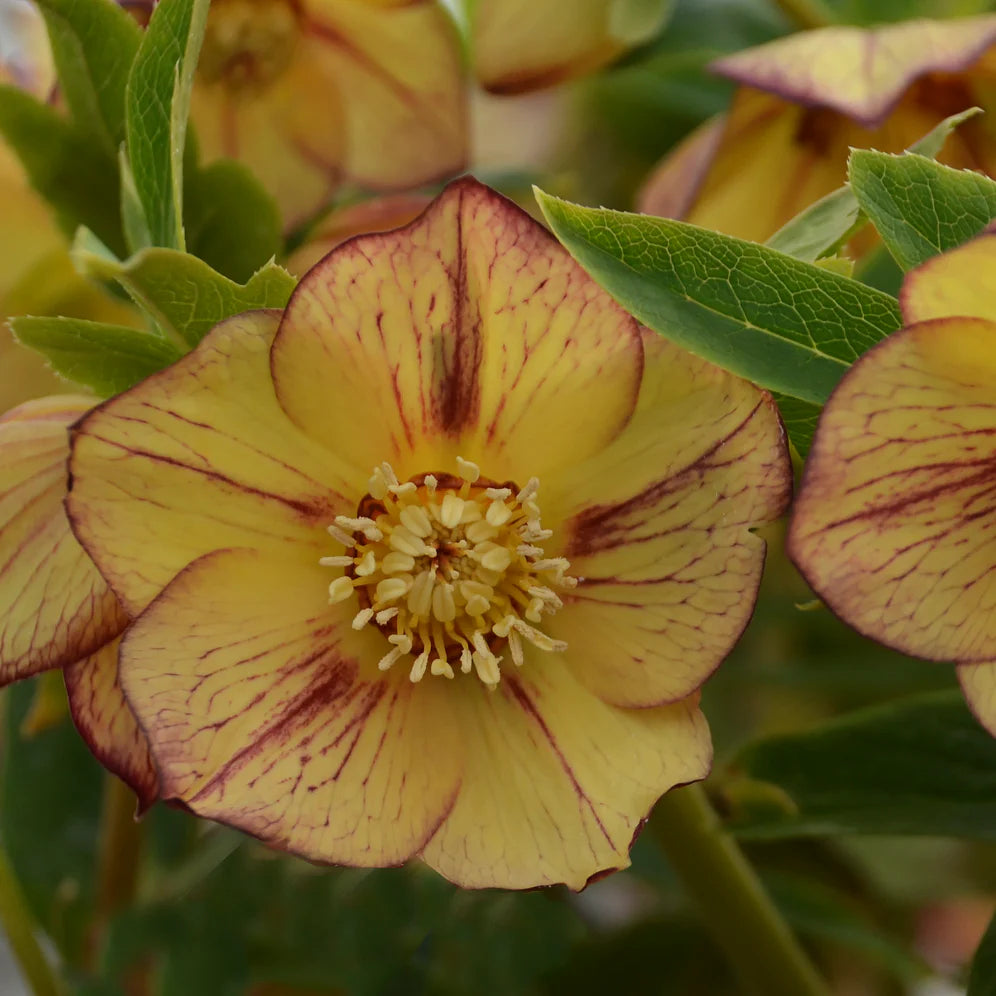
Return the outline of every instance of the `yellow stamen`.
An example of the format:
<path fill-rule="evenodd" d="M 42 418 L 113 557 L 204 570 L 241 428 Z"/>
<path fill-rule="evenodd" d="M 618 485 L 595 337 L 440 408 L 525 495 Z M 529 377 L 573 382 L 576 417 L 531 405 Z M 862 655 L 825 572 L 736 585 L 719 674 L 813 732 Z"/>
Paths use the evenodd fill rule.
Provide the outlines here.
<path fill-rule="evenodd" d="M 517 493 L 482 478 L 479 466 L 459 457 L 456 476 L 433 472 L 401 483 L 388 463 L 373 470 L 369 489 L 355 516 L 337 516 L 328 533 L 345 546 L 345 554 L 320 558 L 322 564 L 347 571 L 329 585 L 330 602 L 341 602 L 358 592 L 361 604 L 351 623 L 357 631 L 375 622 L 392 645 L 377 664 L 384 672 L 407 657 L 410 681 L 419 682 L 428 675 L 453 679 L 456 673 L 473 674 L 492 690 L 500 681 L 504 647 L 514 667 L 525 665 L 525 642 L 538 651 L 559 652 L 567 647 L 538 628 L 545 616 L 563 607 L 562 593 L 578 582 L 566 573 L 570 565 L 564 557 L 547 558 L 540 543 L 553 534 L 540 526 L 539 481 L 531 477 Z"/>

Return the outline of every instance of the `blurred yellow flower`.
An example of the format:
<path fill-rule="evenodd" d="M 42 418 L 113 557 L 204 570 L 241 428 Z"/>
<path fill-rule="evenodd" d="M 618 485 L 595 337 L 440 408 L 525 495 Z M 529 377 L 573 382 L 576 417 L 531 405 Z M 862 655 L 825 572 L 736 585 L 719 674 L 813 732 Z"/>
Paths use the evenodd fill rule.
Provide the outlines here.
<path fill-rule="evenodd" d="M 344 181 L 379 190 L 411 188 L 458 173 L 465 165 L 467 153 L 466 89 L 457 30 L 436 0 L 214 0 L 211 6 L 192 99 L 191 113 L 204 158 L 233 157 L 248 165 L 277 200 L 286 222 L 294 223 L 318 210 Z"/>
<path fill-rule="evenodd" d="M 475 0 L 470 9 L 470 40 L 477 79 L 485 89 L 497 93 L 520 93 L 552 85 L 596 70 L 616 59 L 632 45 L 650 39 L 667 16 L 667 4 L 626 0 L 574 0 L 567 9 L 562 3 L 549 0 Z"/>
<path fill-rule="evenodd" d="M 866 635 L 915 656 L 962 663 L 958 673 L 969 702 L 985 726 L 996 735 L 996 521 L 993 469 L 996 464 L 996 273 L 996 235 L 987 234 L 908 273 L 900 296 L 906 326 L 864 355 L 847 373 L 825 408 L 817 430 L 791 523 L 788 551 L 815 590 L 840 617 Z"/>
<path fill-rule="evenodd" d="M 916 142 L 946 117 L 977 104 L 989 108 L 996 83 L 996 14 L 948 21 L 914 21 L 874 28 L 836 27 L 801 33 L 718 60 L 711 68 L 741 84 L 728 114 L 699 128 L 658 166 L 638 198 L 640 211 L 680 219 L 739 237 L 764 242 L 800 211 L 845 182 L 849 147 L 867 147 L 898 153 Z M 965 122 L 948 140 L 939 160 L 954 166 L 996 173 L 996 142 L 988 115 Z"/>
<path fill-rule="evenodd" d="M 350 239 L 305 275 L 285 312 L 239 315 L 219 325 L 189 356 L 86 415 L 74 431 L 69 508 L 73 529 L 134 621 L 121 644 L 119 678 L 150 742 L 164 797 L 314 860 L 366 866 L 393 865 L 417 856 L 460 885 L 520 888 L 563 882 L 574 888 L 628 862 L 629 847 L 654 801 L 670 787 L 705 777 L 712 757 L 708 729 L 697 707 L 699 687 L 734 644 L 752 611 L 765 547 L 752 528 L 781 514 L 791 486 L 787 452 L 776 410 L 767 395 L 638 327 L 527 214 L 474 180 L 455 182 L 408 228 Z"/>

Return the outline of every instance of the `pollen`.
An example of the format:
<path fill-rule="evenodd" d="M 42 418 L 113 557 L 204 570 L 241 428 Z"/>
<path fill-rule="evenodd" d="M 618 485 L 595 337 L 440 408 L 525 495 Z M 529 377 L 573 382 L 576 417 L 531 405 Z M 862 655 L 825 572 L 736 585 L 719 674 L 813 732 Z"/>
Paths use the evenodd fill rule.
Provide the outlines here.
<path fill-rule="evenodd" d="M 567 644 L 549 637 L 541 628 L 544 616 L 564 606 L 561 594 L 578 584 L 565 557 L 547 557 L 540 543 L 553 535 L 540 524 L 539 481 L 531 477 L 524 486 L 487 480 L 477 465 L 458 456 L 455 474 L 436 471 L 401 482 L 388 463 L 375 468 L 355 516 L 340 516 L 327 528 L 332 538 L 347 548 L 343 554 L 322 557 L 320 564 L 344 571 L 329 584 L 329 602 L 335 605 L 355 597 L 359 604 L 351 624 L 356 631 L 374 625 L 385 634 L 387 645 L 378 665 L 382 672 L 398 666 L 408 669 L 410 681 L 419 682 L 427 675 L 452 679 L 458 674 L 474 674 L 490 689 L 498 685 L 503 667 L 524 665 L 524 642 L 546 652 L 563 652 Z"/>

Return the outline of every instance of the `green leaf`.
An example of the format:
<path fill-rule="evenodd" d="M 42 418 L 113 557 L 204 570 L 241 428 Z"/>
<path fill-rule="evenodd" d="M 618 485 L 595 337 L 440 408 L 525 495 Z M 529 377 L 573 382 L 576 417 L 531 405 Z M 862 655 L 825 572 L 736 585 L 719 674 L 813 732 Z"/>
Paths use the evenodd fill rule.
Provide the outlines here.
<path fill-rule="evenodd" d="M 779 229 L 766 243 L 768 247 L 802 260 L 811 262 L 838 252 L 858 230 L 868 224 L 850 187 L 845 185 L 815 202 Z"/>
<path fill-rule="evenodd" d="M 148 226 L 148 221 L 134 179 L 124 146 L 121 146 L 119 158 L 120 182 L 120 209 L 124 237 L 129 250 L 135 252 L 150 245 L 153 241 Z"/>
<path fill-rule="evenodd" d="M 633 46 L 649 42 L 662 32 L 672 16 L 676 5 L 676 0 L 613 0 L 609 9 L 608 28 L 610 37 L 627 46 Z"/>
<path fill-rule="evenodd" d="M 94 856 L 98 850 L 101 789 L 101 769 L 68 719 L 28 738 L 21 727 L 34 699 L 34 681 L 23 681 L 4 689 L 3 743 L 0 785 L 0 833 L 32 912 L 66 959 L 71 962 L 81 955 L 86 944 L 94 891 Z"/>
<path fill-rule="evenodd" d="M 812 404 L 822 404 L 847 368 L 860 354 L 902 325 L 895 299 L 826 269 L 799 261 L 774 250 L 680 222 L 570 204 L 536 190 L 537 199 L 554 233 L 584 268 L 637 319 L 688 350 L 767 388 Z"/>
<path fill-rule="evenodd" d="M 766 242 L 769 247 L 810 262 L 836 254 L 868 221 L 850 185 L 846 184 L 817 201 L 787 223 Z M 945 119 L 907 150 L 933 159 L 939 154 L 947 139 L 960 124 L 981 112 L 981 108 L 973 107 Z"/>
<path fill-rule="evenodd" d="M 281 218 L 276 203 L 247 167 L 233 160 L 221 159 L 202 169 L 188 172 L 184 217 L 189 251 L 232 280 L 243 282 L 282 250 Z"/>
<path fill-rule="evenodd" d="M 885 244 L 900 266 L 908 270 L 931 257 L 960 245 L 983 230 L 996 215 L 996 182 L 978 173 L 953 169 L 916 154 L 891 155 L 869 150 L 853 150 L 849 162 L 850 184 L 863 210 L 878 230 Z"/>
<path fill-rule="evenodd" d="M 193 348 L 212 327 L 225 318 L 248 310 L 284 307 L 296 284 L 296 279 L 275 263 L 267 263 L 244 284 L 238 284 L 215 271 L 203 261 L 191 255 L 173 250 L 155 248 L 145 249 L 122 263 L 106 255 L 82 232 L 76 241 L 72 254 L 75 263 L 84 274 L 100 280 L 115 280 L 151 315 L 169 339 Z"/>
<path fill-rule="evenodd" d="M 976 951 L 972 964 L 966 996 L 996 996 L 996 916 L 994 916 L 989 925 Z"/>
<path fill-rule="evenodd" d="M 782 805 L 733 807 L 729 828 L 744 838 L 771 838 L 856 833 L 949 836 L 996 840 L 996 741 L 971 715 L 959 691 L 946 691 L 907 698 L 889 705 L 859 711 L 806 732 L 768 738 L 747 747 L 735 759 L 734 772 L 750 784 L 769 785 L 768 799 L 781 798 Z M 731 780 L 728 800 L 750 796 Z"/>
<path fill-rule="evenodd" d="M 948 138 L 959 125 L 983 112 L 982 108 L 975 106 L 945 118 L 929 132 L 905 150 L 934 160 L 939 155 Z"/>
<path fill-rule="evenodd" d="M 805 459 L 808 453 L 819 417 L 822 409 L 820 405 L 790 397 L 783 394 L 773 393 L 774 398 L 777 404 L 790 441 L 801 459 Z"/>
<path fill-rule="evenodd" d="M 157 336 L 131 328 L 72 318 L 21 316 L 11 320 L 10 325 L 17 340 L 46 356 L 55 371 L 68 379 L 91 388 L 99 395 L 109 397 L 124 391 L 149 375 L 176 361 L 182 354 L 177 347 Z"/>
<path fill-rule="evenodd" d="M 926 963 L 909 952 L 900 940 L 892 937 L 863 910 L 849 891 L 817 881 L 810 875 L 770 872 L 763 877 L 765 887 L 789 924 L 803 935 L 838 945 L 844 950 L 862 955 L 885 969 L 898 979 L 912 983 L 930 973 Z"/>
<path fill-rule="evenodd" d="M 114 159 L 52 107 L 41 103 L 17 88 L 0 84 L 0 133 L 12 147 L 24 166 L 32 185 L 52 206 L 63 230 L 70 236 L 79 225 L 85 225 L 116 252 L 125 250 L 119 217 L 117 168 Z"/>
<path fill-rule="evenodd" d="M 58 73 L 61 91 L 79 128 L 97 138 L 109 155 L 115 155 L 125 133 L 125 89 L 132 61 L 139 47 L 142 32 L 135 20 L 113 0 L 37 0 L 44 16 Z"/>
<path fill-rule="evenodd" d="M 162 0 L 153 13 L 131 70 L 126 91 L 126 127 L 128 154 L 136 189 L 145 212 L 148 229 L 154 245 L 183 249 L 185 244 L 182 220 L 184 146 L 192 83 L 207 16 L 209 0 Z"/>

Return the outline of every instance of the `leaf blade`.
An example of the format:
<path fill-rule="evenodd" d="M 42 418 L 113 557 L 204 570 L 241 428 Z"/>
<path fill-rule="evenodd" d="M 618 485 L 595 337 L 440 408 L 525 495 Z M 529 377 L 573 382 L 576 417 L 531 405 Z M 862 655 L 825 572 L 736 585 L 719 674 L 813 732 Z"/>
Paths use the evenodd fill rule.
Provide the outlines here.
<path fill-rule="evenodd" d="M 181 355 L 180 351 L 165 339 L 132 328 L 73 318 L 20 316 L 10 320 L 11 329 L 19 342 L 43 354 L 58 373 L 68 379 L 91 388 L 100 396 L 109 397 L 124 391 L 151 374 L 175 362 Z"/>
<path fill-rule="evenodd" d="M 909 270 L 931 257 L 960 245 L 981 232 L 996 216 L 996 182 L 978 173 L 950 168 L 913 153 L 896 156 L 869 150 L 853 150 L 849 162 L 849 182 L 863 210 L 875 226 L 889 251 L 904 270 Z"/>
<path fill-rule="evenodd" d="M 897 302 L 890 296 L 768 248 L 671 220 L 572 205 L 536 190 L 536 196 L 551 228 L 575 259 L 637 319 L 688 350 L 762 386 L 812 404 L 822 404 L 850 364 L 860 354 L 902 325 Z"/>

